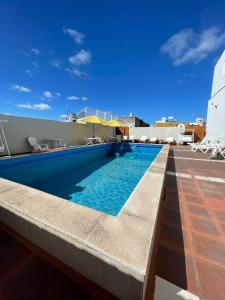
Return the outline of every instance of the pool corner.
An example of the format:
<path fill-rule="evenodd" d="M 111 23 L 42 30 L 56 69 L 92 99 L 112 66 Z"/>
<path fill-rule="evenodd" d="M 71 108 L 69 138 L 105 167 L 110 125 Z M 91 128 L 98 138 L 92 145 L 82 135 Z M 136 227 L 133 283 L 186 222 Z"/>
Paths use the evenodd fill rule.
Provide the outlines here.
<path fill-rule="evenodd" d="M 114 217 L 73 203 L 69 203 L 65 200 L 1 178 L 0 197 L 0 217 L 4 223 L 32 242 L 81 274 L 121 299 L 144 299 L 149 275 L 152 271 L 153 250 L 156 245 L 155 241 L 160 204 L 163 194 L 165 175 L 169 150 L 169 146 L 165 145 L 150 166 L 122 209 L 118 216 Z"/>

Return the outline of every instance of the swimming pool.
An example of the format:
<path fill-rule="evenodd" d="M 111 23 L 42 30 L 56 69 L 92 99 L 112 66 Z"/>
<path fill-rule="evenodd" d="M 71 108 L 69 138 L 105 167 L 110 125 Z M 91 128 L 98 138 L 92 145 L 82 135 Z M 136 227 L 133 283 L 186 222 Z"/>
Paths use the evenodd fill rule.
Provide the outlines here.
<path fill-rule="evenodd" d="M 160 151 L 162 145 L 130 144 L 105 144 L 101 145 L 87 146 L 74 148 L 67 150 L 5 160 L 0 161 L 0 176 L 7 179 L 20 183 L 76 203 L 114 216 L 118 214 L 147 169 Z"/>

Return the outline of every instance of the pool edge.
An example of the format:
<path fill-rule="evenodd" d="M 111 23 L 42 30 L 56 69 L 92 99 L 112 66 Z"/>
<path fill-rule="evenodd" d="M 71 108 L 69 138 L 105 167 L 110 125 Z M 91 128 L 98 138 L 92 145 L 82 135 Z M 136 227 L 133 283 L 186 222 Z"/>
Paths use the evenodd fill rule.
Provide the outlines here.
<path fill-rule="evenodd" d="M 31 241 L 80 273 L 120 298 L 143 299 L 145 293 L 148 271 L 150 264 L 160 204 L 162 195 L 169 149 L 169 145 L 164 145 L 155 159 L 122 209 L 120 214 L 115 217 L 104 214 L 73 203 L 72 207 L 66 200 L 62 203 L 62 199 L 4 179 L 0 179 L 0 200 L 1 204 L 0 217 L 3 222 Z M 41 205 L 46 205 L 46 210 L 50 208 L 56 217 L 59 212 L 62 217 L 70 214 L 70 218 L 76 215 L 77 221 L 71 225 L 82 228 L 69 228 L 66 219 L 64 223 L 53 219 L 43 208 L 38 210 L 32 205 L 32 201 L 37 201 L 37 197 Z M 142 256 L 136 261 L 132 261 L 131 248 L 133 240 L 134 254 Z M 144 245 L 134 245 L 142 242 L 139 235 L 143 231 Z M 118 290 L 118 281 L 121 285 Z M 135 225 L 137 221 L 137 231 Z M 138 201 L 141 197 L 142 202 Z M 107 248 L 114 247 L 114 249 Z"/>

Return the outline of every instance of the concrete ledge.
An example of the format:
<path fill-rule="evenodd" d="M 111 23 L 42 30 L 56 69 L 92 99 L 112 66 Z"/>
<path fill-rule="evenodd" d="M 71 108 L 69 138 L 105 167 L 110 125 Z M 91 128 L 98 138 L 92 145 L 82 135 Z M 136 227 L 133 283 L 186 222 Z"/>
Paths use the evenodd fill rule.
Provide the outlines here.
<path fill-rule="evenodd" d="M 0 217 L 1 221 L 31 241 L 81 274 L 99 285 L 121 299 L 144 299 L 148 273 L 154 241 L 155 233 L 167 162 L 169 146 L 165 145 L 147 171 L 123 207 L 118 216 L 114 217 L 65 200 L 60 198 L 23 185 L 0 178 Z"/>
<path fill-rule="evenodd" d="M 200 298 L 192 293 L 177 286 L 157 276 L 156 277 L 156 282 L 154 296 L 154 300 L 200 300 Z"/>

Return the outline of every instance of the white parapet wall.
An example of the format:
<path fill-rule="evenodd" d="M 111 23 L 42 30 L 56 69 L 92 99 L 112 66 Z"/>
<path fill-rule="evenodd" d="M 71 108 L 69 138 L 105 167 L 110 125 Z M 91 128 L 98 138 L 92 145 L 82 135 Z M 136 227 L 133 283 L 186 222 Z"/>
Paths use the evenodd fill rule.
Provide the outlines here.
<path fill-rule="evenodd" d="M 3 124 L 4 130 L 9 148 L 11 154 L 24 153 L 32 151 L 27 142 L 27 138 L 31 136 L 35 137 L 40 144 L 43 141 L 48 139 L 63 138 L 66 142 L 68 146 L 73 145 L 78 145 L 85 144 L 85 137 L 92 137 L 93 133 L 93 124 L 81 124 L 70 122 L 53 121 L 51 120 L 12 116 L 4 115 L 0 114 L 0 120 L 5 120 L 9 122 Z M 112 127 L 95 124 L 95 136 L 112 136 L 114 128 Z M 0 155 L 6 155 L 7 153 L 2 152 Z"/>
<path fill-rule="evenodd" d="M 135 139 L 140 139 L 142 135 L 143 136 L 147 136 L 148 139 L 153 138 L 153 137 L 158 139 L 161 140 L 166 140 L 167 137 L 173 137 L 175 142 L 176 141 L 178 140 L 178 131 L 177 127 L 135 127 L 129 129 L 129 133 L 130 137 L 131 135 L 135 137 Z"/>
<path fill-rule="evenodd" d="M 225 50 L 222 55 L 218 61 L 214 69 L 214 74 L 212 88 L 211 97 L 208 103 L 207 124 L 206 133 L 208 137 L 220 142 L 225 143 Z"/>

